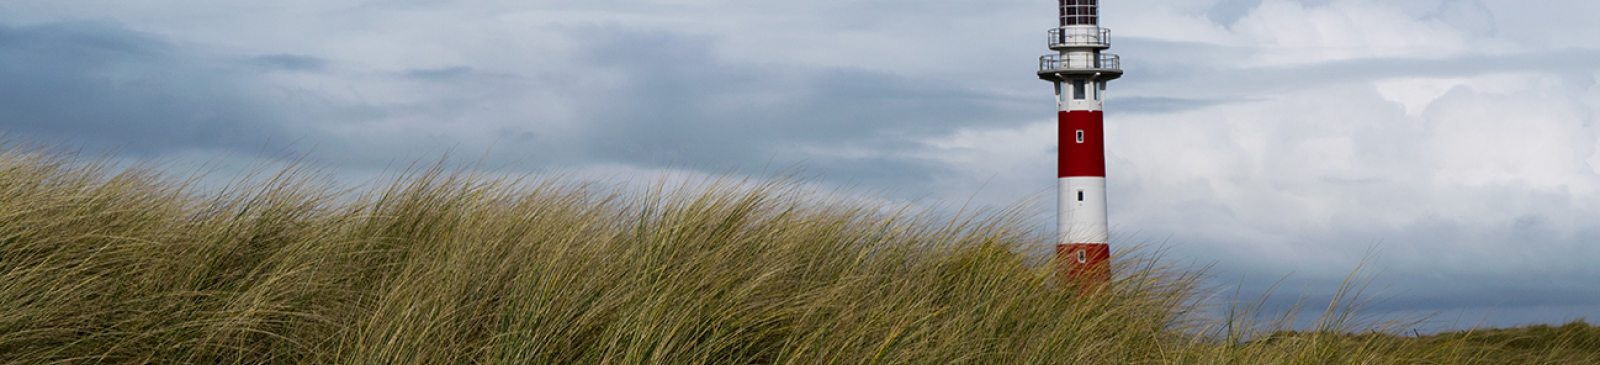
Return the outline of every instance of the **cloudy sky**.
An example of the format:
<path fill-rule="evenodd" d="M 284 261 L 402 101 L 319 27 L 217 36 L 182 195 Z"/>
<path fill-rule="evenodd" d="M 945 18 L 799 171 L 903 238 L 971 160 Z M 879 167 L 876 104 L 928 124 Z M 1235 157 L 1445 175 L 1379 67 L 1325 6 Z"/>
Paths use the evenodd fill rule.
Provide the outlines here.
<path fill-rule="evenodd" d="M 1054 183 L 1054 110 L 1050 86 L 1033 76 L 1055 14 L 1052 0 L 837 0 L 779 1 L 679 0 L 389 1 L 341 0 L 6 0 L 0 3 L 0 126 L 7 138 L 65 144 L 147 160 L 262 159 L 303 152 L 352 176 L 446 153 L 527 172 L 558 170 L 624 176 L 663 172 L 755 174 L 800 169 L 824 184 L 881 193 L 893 198 L 1005 206 L 1051 191 Z M 1115 245 L 1165 244 L 1173 261 L 1216 265 L 1215 274 L 1249 299 L 1286 274 L 1279 297 L 1321 299 L 1366 256 L 1374 314 L 1438 313 L 1439 327 L 1500 326 L 1600 317 L 1600 129 L 1593 123 L 1600 108 L 1600 2 L 1569 0 L 1103 0 L 1101 12 L 1127 76 L 1111 84 L 1107 105 L 1110 206 Z M 1030 203 L 1041 212 L 1053 210 L 1053 197 Z"/>

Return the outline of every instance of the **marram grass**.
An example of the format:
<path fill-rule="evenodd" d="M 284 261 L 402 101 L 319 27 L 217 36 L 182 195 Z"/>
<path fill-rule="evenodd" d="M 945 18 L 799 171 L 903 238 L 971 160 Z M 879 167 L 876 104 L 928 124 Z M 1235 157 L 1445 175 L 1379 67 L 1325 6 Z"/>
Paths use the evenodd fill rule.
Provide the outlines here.
<path fill-rule="evenodd" d="M 1268 334 L 1277 327 L 1196 319 L 1199 273 L 1171 267 L 1138 252 L 1120 254 L 1116 280 L 1096 296 L 1056 287 L 1046 263 L 1029 261 L 1021 253 L 1046 241 L 1012 211 L 955 216 L 817 194 L 786 183 L 753 184 L 728 180 L 639 192 L 551 179 L 496 179 L 440 168 L 407 171 L 390 183 L 351 192 L 331 187 L 295 167 L 213 190 L 150 167 L 119 168 L 98 160 L 12 149 L 0 153 L 0 364 L 1379 364 L 1590 363 L 1595 351 L 1500 351 L 1516 341 L 1482 341 L 1465 333 L 1413 339 L 1330 326 L 1321 331 Z M 1593 330 L 1563 342 L 1595 343 Z"/>

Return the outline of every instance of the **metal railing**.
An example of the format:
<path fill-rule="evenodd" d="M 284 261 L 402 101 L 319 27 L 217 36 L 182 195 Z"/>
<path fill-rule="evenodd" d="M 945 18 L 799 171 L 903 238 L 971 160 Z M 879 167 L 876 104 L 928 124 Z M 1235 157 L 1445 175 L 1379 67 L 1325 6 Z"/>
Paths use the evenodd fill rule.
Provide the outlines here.
<path fill-rule="evenodd" d="M 1068 28 L 1057 28 L 1048 30 L 1048 43 L 1050 47 L 1084 46 L 1101 47 L 1109 47 L 1109 36 L 1110 30 L 1106 28 L 1094 27 L 1072 27 Z"/>
<path fill-rule="evenodd" d="M 1040 71 L 1066 70 L 1083 69 L 1095 69 L 1120 70 L 1120 56 L 1113 54 L 1098 54 L 1097 57 L 1073 57 L 1071 56 L 1063 58 L 1060 54 L 1048 54 L 1040 57 Z"/>

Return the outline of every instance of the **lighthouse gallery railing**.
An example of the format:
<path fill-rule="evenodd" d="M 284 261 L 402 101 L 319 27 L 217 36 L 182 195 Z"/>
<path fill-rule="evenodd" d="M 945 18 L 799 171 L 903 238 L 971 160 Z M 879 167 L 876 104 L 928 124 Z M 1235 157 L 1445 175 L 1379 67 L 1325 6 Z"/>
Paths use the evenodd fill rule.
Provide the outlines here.
<path fill-rule="evenodd" d="M 1110 30 L 1106 28 L 1094 27 L 1068 27 L 1066 28 L 1057 28 L 1048 30 L 1048 43 L 1051 48 L 1078 46 L 1109 47 L 1109 36 Z"/>
<path fill-rule="evenodd" d="M 1098 54 L 1097 57 L 1063 57 L 1058 54 L 1041 55 L 1040 62 L 1040 71 L 1083 69 L 1107 69 L 1120 70 L 1120 56 L 1113 54 Z"/>

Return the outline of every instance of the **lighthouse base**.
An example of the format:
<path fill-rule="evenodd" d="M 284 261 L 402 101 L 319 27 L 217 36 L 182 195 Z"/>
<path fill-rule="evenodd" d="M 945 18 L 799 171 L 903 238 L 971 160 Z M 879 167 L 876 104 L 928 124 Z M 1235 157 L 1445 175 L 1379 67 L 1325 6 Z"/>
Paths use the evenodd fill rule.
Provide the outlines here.
<path fill-rule="evenodd" d="M 1071 244 L 1057 244 L 1055 255 L 1057 266 L 1057 280 L 1065 287 L 1077 286 L 1080 293 L 1087 293 L 1097 290 L 1111 279 L 1109 244 L 1099 243 L 1073 243 Z"/>

